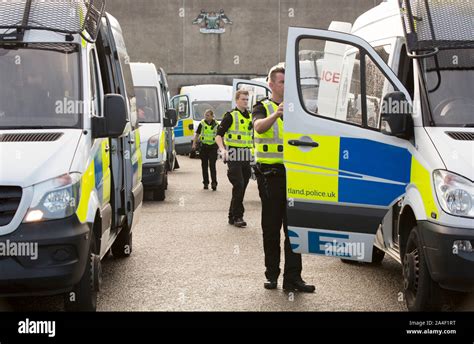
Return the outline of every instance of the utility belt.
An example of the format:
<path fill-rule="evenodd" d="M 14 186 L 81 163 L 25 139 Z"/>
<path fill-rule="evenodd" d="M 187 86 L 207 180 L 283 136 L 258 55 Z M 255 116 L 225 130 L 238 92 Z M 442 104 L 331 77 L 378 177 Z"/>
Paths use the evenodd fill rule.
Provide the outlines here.
<path fill-rule="evenodd" d="M 271 164 L 273 165 L 257 163 L 255 166 L 255 172 L 257 176 L 260 175 L 260 176 L 269 177 L 284 177 L 286 176 L 286 172 L 285 168 L 283 164 Z"/>

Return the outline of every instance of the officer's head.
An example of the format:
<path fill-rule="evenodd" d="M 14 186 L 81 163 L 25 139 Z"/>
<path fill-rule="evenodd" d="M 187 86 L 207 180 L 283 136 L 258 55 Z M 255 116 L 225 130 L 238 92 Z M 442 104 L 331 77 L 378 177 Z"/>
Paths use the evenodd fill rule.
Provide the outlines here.
<path fill-rule="evenodd" d="M 211 122 L 214 118 L 214 113 L 211 109 L 207 109 L 209 110 L 206 110 L 204 114 L 204 118 L 207 122 Z"/>
<path fill-rule="evenodd" d="M 274 98 L 283 98 L 284 94 L 285 71 L 284 67 L 280 65 L 277 66 L 272 68 L 269 73 L 268 78 L 268 82 Z"/>
<path fill-rule="evenodd" d="M 248 108 L 249 96 L 249 92 L 245 90 L 240 90 L 236 92 L 235 97 L 236 104 L 238 109 L 243 110 L 249 109 Z"/>

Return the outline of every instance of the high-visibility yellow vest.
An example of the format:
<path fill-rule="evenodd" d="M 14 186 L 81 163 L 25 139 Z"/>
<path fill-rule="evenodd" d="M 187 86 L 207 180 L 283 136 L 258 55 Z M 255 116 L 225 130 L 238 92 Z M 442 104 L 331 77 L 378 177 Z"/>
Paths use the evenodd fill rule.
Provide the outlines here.
<path fill-rule="evenodd" d="M 283 149 L 284 145 L 283 136 L 283 120 L 279 117 L 270 129 L 260 135 L 256 130 L 254 136 L 256 159 L 257 163 L 268 164 L 283 164 Z M 266 115 L 267 117 L 277 111 L 278 107 L 279 106 L 272 101 L 267 99 L 261 102 L 266 110 Z"/>
<path fill-rule="evenodd" d="M 210 126 L 205 120 L 201 120 L 201 127 L 200 140 L 203 144 L 208 145 L 212 145 L 216 144 L 215 138 L 217 133 L 217 129 L 218 127 L 217 123 L 212 122 Z M 214 124 L 214 126 L 211 125 Z"/>
<path fill-rule="evenodd" d="M 252 115 L 253 114 L 249 113 L 249 118 L 245 118 L 239 110 L 234 110 L 231 114 L 233 118 L 233 121 L 231 126 L 228 130 L 225 135 L 224 141 L 226 146 L 230 147 L 243 148 L 253 148 L 253 140 L 252 136 L 253 132 L 252 123 Z"/>

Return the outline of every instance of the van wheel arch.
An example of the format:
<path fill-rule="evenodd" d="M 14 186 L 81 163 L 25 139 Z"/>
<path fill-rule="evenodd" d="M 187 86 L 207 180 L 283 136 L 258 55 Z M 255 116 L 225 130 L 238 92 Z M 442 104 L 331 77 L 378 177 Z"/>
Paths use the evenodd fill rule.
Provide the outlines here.
<path fill-rule="evenodd" d="M 96 246 L 95 247 L 95 254 L 100 254 L 101 249 L 102 231 L 102 219 L 99 210 L 97 210 L 92 228 L 91 236 L 92 235 L 93 235 L 95 239 Z"/>
<path fill-rule="evenodd" d="M 399 243 L 400 251 L 400 258 L 402 262 L 405 254 L 408 238 L 412 229 L 416 226 L 417 222 L 414 212 L 410 206 L 405 206 L 402 211 L 399 217 L 398 226 Z"/>

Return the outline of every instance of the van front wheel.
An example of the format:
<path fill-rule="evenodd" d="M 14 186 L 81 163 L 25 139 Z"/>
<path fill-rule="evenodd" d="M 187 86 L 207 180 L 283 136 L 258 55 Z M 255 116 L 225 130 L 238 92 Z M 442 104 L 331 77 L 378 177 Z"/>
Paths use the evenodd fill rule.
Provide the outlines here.
<path fill-rule="evenodd" d="M 115 258 L 126 258 L 130 256 L 132 252 L 133 234 L 129 226 L 125 224 L 116 239 L 111 248 L 112 253 Z"/>
<path fill-rule="evenodd" d="M 406 251 L 403 258 L 403 267 L 404 291 L 406 304 L 409 311 L 430 311 L 439 310 L 441 305 L 441 289 L 437 283 L 432 280 L 427 266 L 426 259 L 416 225 L 411 231 L 408 238 L 406 246 Z"/>
<path fill-rule="evenodd" d="M 81 311 L 92 312 L 96 312 L 97 302 L 97 297 L 102 280 L 102 270 L 100 256 L 96 252 L 96 242 L 94 234 L 91 232 L 90 246 L 88 254 L 88 259 L 85 270 L 81 279 L 70 292 L 64 295 L 64 305 L 66 311 L 81 312 Z"/>
<path fill-rule="evenodd" d="M 156 201 L 164 201 L 166 197 L 166 191 L 168 187 L 168 175 L 166 171 L 165 174 L 164 173 L 163 178 L 162 183 L 158 189 L 153 190 L 153 200 Z"/>

